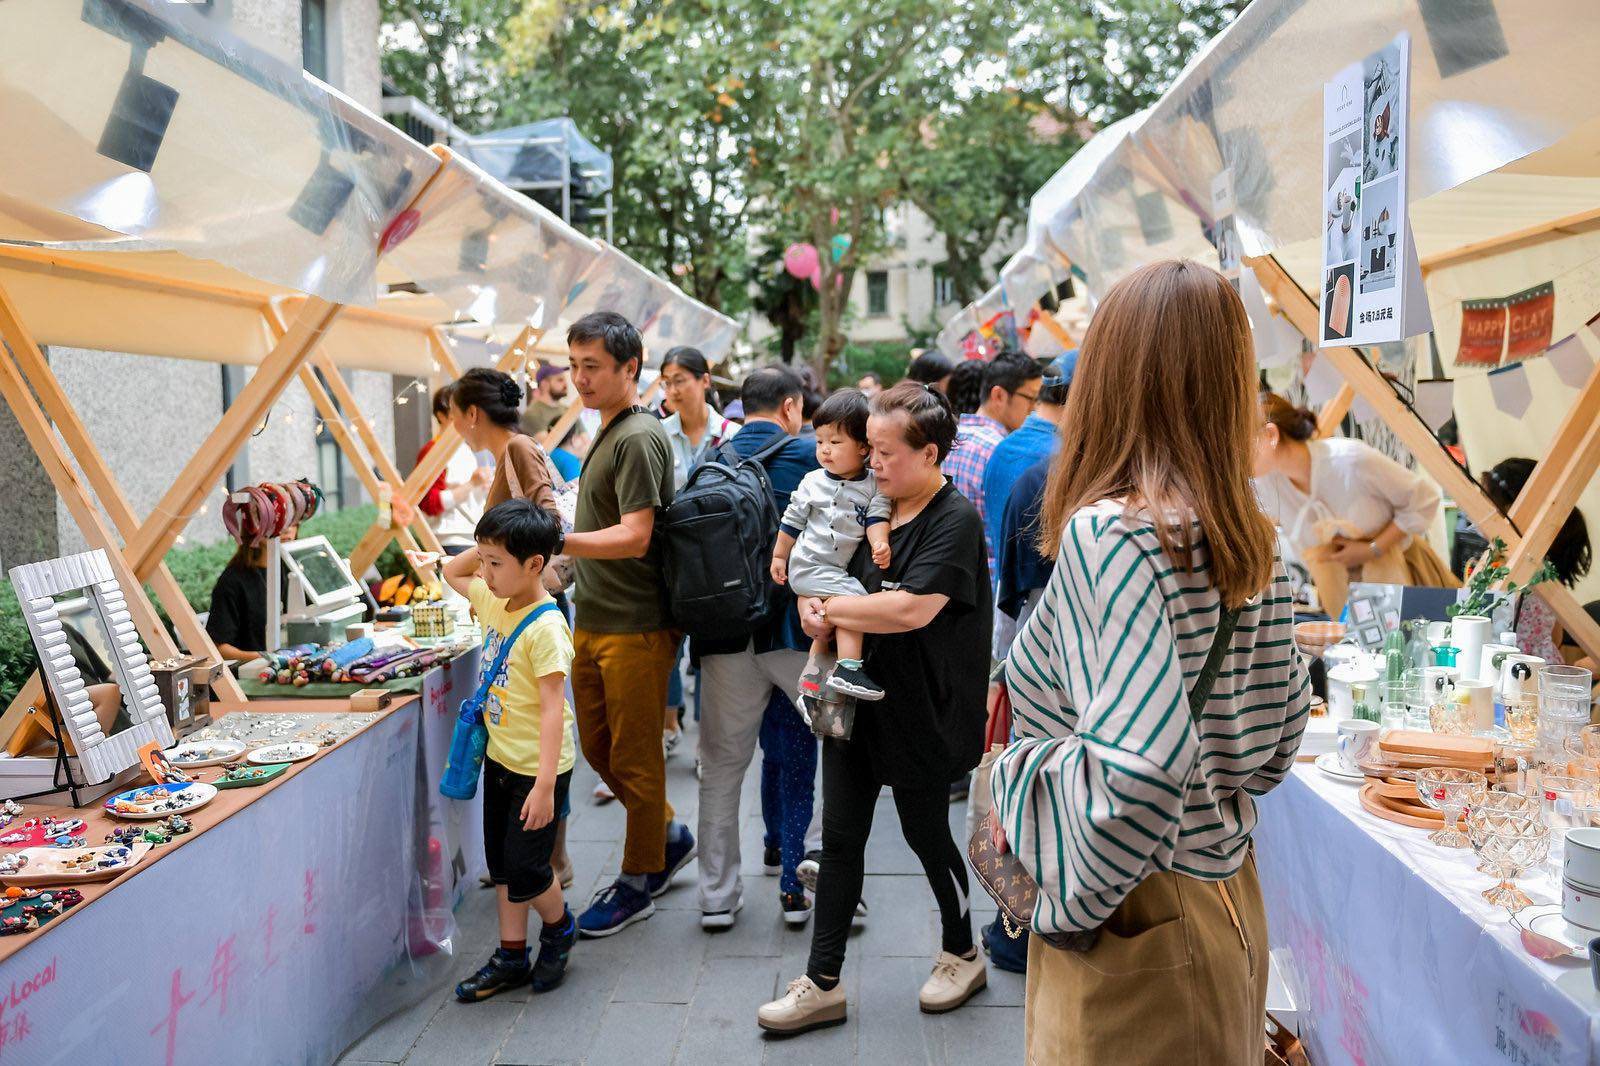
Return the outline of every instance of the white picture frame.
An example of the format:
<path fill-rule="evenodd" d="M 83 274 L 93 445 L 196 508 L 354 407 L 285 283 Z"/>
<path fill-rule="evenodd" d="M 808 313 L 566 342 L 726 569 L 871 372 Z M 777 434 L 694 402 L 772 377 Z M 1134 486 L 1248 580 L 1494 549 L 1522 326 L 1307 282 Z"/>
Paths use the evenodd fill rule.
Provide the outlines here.
<path fill-rule="evenodd" d="M 280 558 L 291 575 L 300 579 L 307 605 L 313 608 L 338 606 L 359 600 L 363 589 L 350 570 L 347 563 L 332 546 L 325 536 L 315 536 L 279 543 Z M 297 556 L 309 550 L 323 554 L 343 580 L 342 584 L 329 588 L 318 588 Z"/>
<path fill-rule="evenodd" d="M 138 749 L 153 741 L 165 748 L 174 744 L 174 736 L 123 593 L 104 551 L 98 549 L 74 555 L 13 567 L 9 573 L 26 624 L 40 659 L 41 673 L 61 713 L 63 727 L 72 738 L 82 785 L 98 784 L 139 763 Z M 54 596 L 81 590 L 91 603 L 111 646 L 110 664 L 121 692 L 129 726 L 114 735 L 106 736 L 94 711 L 84 680 L 74 661 Z"/>

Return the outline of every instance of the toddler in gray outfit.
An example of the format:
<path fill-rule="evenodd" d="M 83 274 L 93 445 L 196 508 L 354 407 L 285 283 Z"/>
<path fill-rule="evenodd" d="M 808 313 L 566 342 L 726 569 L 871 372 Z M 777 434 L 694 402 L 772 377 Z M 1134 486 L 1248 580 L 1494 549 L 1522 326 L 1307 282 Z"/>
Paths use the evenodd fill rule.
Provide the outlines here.
<path fill-rule="evenodd" d="M 861 583 L 846 569 L 863 537 L 868 541 L 874 561 L 880 569 L 888 567 L 890 501 L 876 492 L 876 481 L 866 464 L 870 450 L 866 442 L 867 399 L 857 389 L 843 389 L 827 398 L 812 419 L 817 435 L 817 456 L 822 468 L 806 475 L 792 495 L 782 520 L 771 564 L 772 578 L 779 584 L 787 583 L 798 596 L 824 597 L 867 594 Z M 861 632 L 835 627 L 838 665 L 826 679 L 828 689 L 863 700 L 880 700 L 885 693 L 863 672 Z M 821 695 L 823 666 L 829 652 L 825 642 L 815 639 L 798 689 L 802 699 Z"/>

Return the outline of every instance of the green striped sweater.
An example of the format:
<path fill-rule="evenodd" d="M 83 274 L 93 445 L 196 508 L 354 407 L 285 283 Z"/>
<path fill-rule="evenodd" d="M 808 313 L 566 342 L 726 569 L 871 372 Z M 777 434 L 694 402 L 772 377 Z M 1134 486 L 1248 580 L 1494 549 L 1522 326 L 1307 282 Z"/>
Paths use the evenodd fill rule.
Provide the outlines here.
<path fill-rule="evenodd" d="M 1221 605 L 1206 576 L 1209 557 L 1200 535 L 1193 573 L 1174 568 L 1147 519 L 1125 516 L 1120 502 L 1105 501 L 1077 512 L 1067 525 L 1051 580 L 1009 653 L 1006 676 L 1013 703 L 1013 740 L 993 767 L 994 806 L 1010 845 L 1041 886 L 1033 927 L 1044 932 L 1098 928 L 1135 886 L 1152 873 L 1168 869 L 1199 878 L 1224 879 L 1240 868 L 1257 818 L 1253 800 L 1281 782 L 1293 764 L 1311 699 L 1307 672 L 1292 639 L 1293 614 L 1289 587 L 1280 562 L 1270 587 L 1245 607 L 1203 715 L 1192 719 L 1186 693 L 1208 656 Z"/>

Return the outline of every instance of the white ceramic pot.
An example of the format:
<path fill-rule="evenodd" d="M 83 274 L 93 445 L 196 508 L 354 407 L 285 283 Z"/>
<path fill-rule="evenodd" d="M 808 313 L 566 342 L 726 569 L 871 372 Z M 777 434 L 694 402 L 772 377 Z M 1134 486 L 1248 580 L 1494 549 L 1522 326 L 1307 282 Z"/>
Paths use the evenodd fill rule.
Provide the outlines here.
<path fill-rule="evenodd" d="M 1474 677 L 1478 675 L 1482 649 L 1491 637 L 1491 620 L 1483 616 L 1458 615 L 1451 621 L 1451 641 L 1458 649 L 1456 663 L 1463 677 Z"/>
<path fill-rule="evenodd" d="M 1565 880 L 1578 886 L 1591 888 L 1600 895 L 1600 888 L 1592 888 L 1600 884 L 1600 827 L 1585 827 L 1566 830 L 1563 864 L 1563 876 Z"/>
<path fill-rule="evenodd" d="M 1562 915 L 1568 923 L 1592 930 L 1600 931 L 1600 888 L 1579 884 L 1563 879 L 1562 890 Z"/>
<path fill-rule="evenodd" d="M 1521 695 L 1538 695 L 1538 670 L 1545 663 L 1541 657 L 1518 653 L 1503 657 L 1498 687 L 1498 695 L 1502 703 L 1510 703 Z"/>
<path fill-rule="evenodd" d="M 1360 660 L 1352 660 L 1330 668 L 1327 672 L 1327 701 L 1330 714 L 1336 723 L 1351 718 L 1354 712 L 1352 686 L 1359 684 L 1368 686 L 1368 700 L 1376 700 L 1379 696 L 1376 687 L 1380 672 L 1368 663 Z"/>
<path fill-rule="evenodd" d="M 1513 644 L 1501 643 L 1484 644 L 1480 657 L 1479 669 L 1476 676 L 1495 685 L 1498 690 L 1503 661 L 1506 656 L 1520 653 L 1520 649 Z"/>
<path fill-rule="evenodd" d="M 1494 729 L 1494 696 L 1492 683 L 1474 678 L 1467 679 L 1465 676 L 1456 683 L 1456 699 L 1461 700 L 1464 693 L 1470 710 L 1471 728 L 1473 732 L 1484 732 Z"/>

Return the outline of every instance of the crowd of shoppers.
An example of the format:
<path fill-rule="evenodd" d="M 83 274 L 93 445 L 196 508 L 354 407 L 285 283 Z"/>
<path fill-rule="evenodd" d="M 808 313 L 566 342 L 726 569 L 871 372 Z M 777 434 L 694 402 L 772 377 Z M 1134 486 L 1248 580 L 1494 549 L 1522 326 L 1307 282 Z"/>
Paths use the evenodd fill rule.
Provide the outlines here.
<path fill-rule="evenodd" d="M 1258 1060 L 1266 968 L 1264 918 L 1249 845 L 1256 799 L 1283 778 L 1297 747 L 1310 693 L 1291 638 L 1291 597 L 1252 480 L 1269 449 L 1243 306 L 1219 274 L 1186 262 L 1140 270 L 1107 293 L 1082 347 L 1045 363 L 1009 350 L 976 367 L 925 352 L 892 387 L 871 373 L 825 401 L 791 369 L 768 365 L 746 376 L 721 414 L 708 363 L 694 348 L 673 348 L 660 362 L 665 418 L 640 403 L 640 332 L 617 314 L 591 313 L 568 331 L 572 388 L 598 419 L 580 466 L 575 522 L 557 543 L 495 503 L 542 507 L 565 478 L 524 427 L 559 425 L 566 374 L 539 372 L 527 415 L 512 378 L 475 370 L 451 387 L 444 411 L 471 446 L 495 459 L 494 475 L 448 470 L 441 494 L 483 480 L 490 511 L 450 573 L 504 630 L 543 602 L 527 577 L 561 555 L 575 562 L 570 648 L 545 638 L 537 664 L 569 679 L 578 748 L 627 813 L 620 871 L 574 918 L 559 900 L 555 791 L 538 781 L 563 763 L 528 751 L 497 780 L 490 871 L 503 896 L 501 951 L 459 991 L 470 1000 L 522 983 L 553 988 L 577 937 L 611 936 L 649 917 L 678 872 L 697 857 L 701 927 L 715 931 L 736 925 L 745 897 L 740 836 L 741 787 L 760 744 L 764 869 L 776 874 L 784 920 L 813 928 L 806 968 L 755 1015 L 763 1029 L 790 1034 L 844 1020 L 848 930 L 864 914 L 864 855 L 885 787 L 940 914 L 940 941 L 918 1002 L 927 1013 L 957 1009 L 987 984 L 984 947 L 997 965 L 1026 972 L 1030 1062 L 1151 1060 L 1150 1048 L 1202 1062 Z M 689 640 L 685 662 L 655 534 L 659 516 L 704 462 L 762 467 L 774 515 L 805 513 L 776 534 L 767 612 L 747 635 Z M 991 928 L 975 939 L 967 863 L 950 826 L 950 790 L 979 764 L 988 709 L 1002 685 L 1015 707 L 1015 736 L 993 767 L 994 842 L 1013 852 L 1040 887 L 1035 932 L 1104 931 L 1083 953 Z M 700 800 L 695 831 L 676 820 L 664 789 L 685 667 L 698 671 Z M 817 739 L 810 723 L 857 693 L 849 736 Z M 537 958 L 516 934 L 531 905 L 544 921 Z M 1232 634 L 1213 678 L 1199 677 L 1219 625 Z M 559 721 L 553 689 L 523 704 L 546 725 Z M 478 553 L 513 570 L 472 581 Z M 1198 685 L 1210 690 L 1203 721 L 1185 710 Z M 492 601 L 496 588 L 515 590 L 510 607 Z M 825 566 L 827 582 L 796 577 Z"/>

